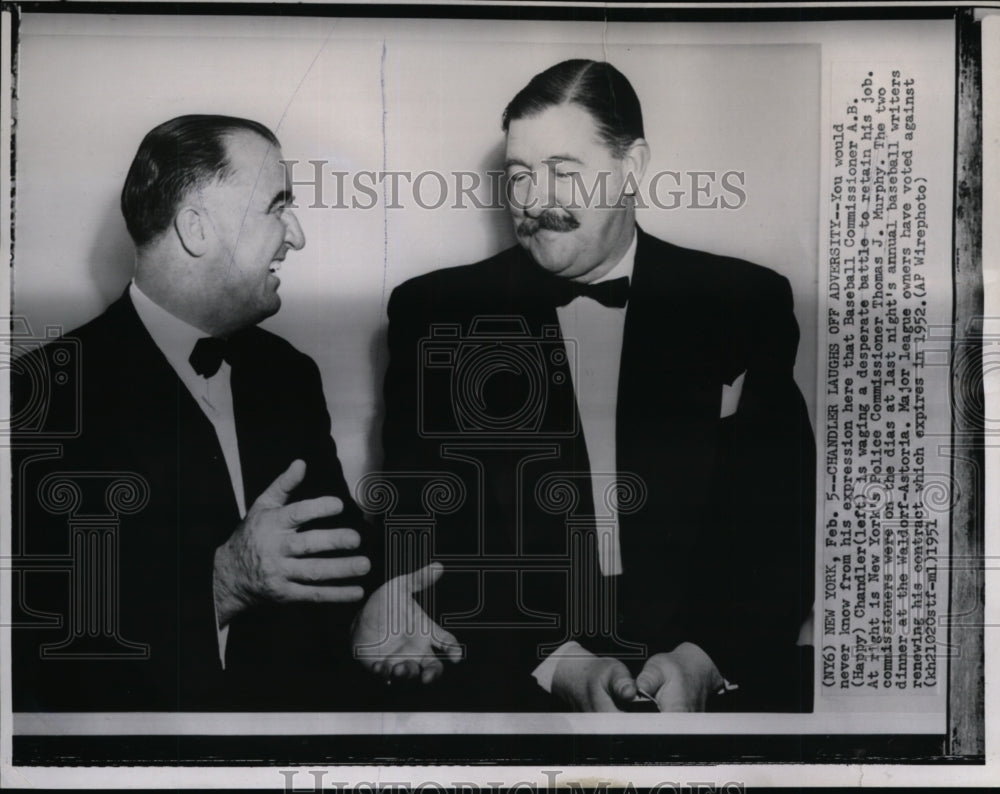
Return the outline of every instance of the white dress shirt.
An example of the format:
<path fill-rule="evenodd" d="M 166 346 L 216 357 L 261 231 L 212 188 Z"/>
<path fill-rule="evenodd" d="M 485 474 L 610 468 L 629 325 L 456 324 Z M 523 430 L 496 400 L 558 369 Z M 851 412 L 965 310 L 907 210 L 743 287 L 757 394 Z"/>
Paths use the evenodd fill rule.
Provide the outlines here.
<path fill-rule="evenodd" d="M 617 395 L 623 335 L 627 307 L 608 307 L 589 297 L 581 296 L 556 309 L 565 344 L 592 475 L 591 482 L 595 515 L 598 519 L 598 551 L 601 573 L 606 576 L 620 575 L 622 571 L 617 514 L 613 505 L 605 504 L 605 486 L 617 476 L 616 459 L 616 429 Z M 592 283 L 598 283 L 624 277 L 631 280 L 638 237 L 634 232 L 631 244 L 619 262 L 606 274 Z"/>
<path fill-rule="evenodd" d="M 231 367 L 223 360 L 218 371 L 210 379 L 197 374 L 188 361 L 196 342 L 207 334 L 173 315 L 151 300 L 133 281 L 130 286 L 129 294 L 138 315 L 154 342 L 212 424 L 217 436 L 227 467 L 240 518 L 245 518 L 246 510 L 243 481 L 235 423 L 230 377 Z M 218 625 L 220 663 L 225 667 L 225 650 L 229 626 L 219 629 Z"/>
<path fill-rule="evenodd" d="M 626 308 L 608 307 L 589 297 L 579 296 L 556 310 L 564 340 L 591 471 L 591 485 L 598 528 L 598 558 L 603 576 L 622 575 L 618 517 L 613 505 L 605 505 L 605 488 L 616 475 L 616 433 L 617 393 Z M 541 687 L 550 692 L 557 662 L 567 654 L 592 655 L 572 640 L 560 647 L 532 672 Z M 626 276 L 631 282 L 638 236 L 634 231 L 631 244 L 619 262 L 593 284 Z"/>

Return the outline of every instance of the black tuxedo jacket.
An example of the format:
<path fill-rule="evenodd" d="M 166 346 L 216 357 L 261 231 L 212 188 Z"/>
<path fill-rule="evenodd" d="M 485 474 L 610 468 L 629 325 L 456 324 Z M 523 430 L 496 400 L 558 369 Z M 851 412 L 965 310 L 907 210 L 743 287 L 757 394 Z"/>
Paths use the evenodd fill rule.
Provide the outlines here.
<path fill-rule="evenodd" d="M 805 710 L 812 672 L 802 666 L 795 639 L 813 601 L 815 444 L 802 397 L 791 376 L 799 337 L 787 280 L 754 264 L 669 245 L 640 231 L 623 337 L 616 417 L 623 575 L 607 578 L 599 575 L 592 525 L 608 508 L 592 504 L 590 469 L 555 309 L 546 287 L 547 275 L 517 246 L 478 264 L 432 272 L 397 287 L 388 304 L 390 361 L 385 383 L 384 469 L 398 474 L 402 487 L 436 471 L 461 481 L 464 503 L 435 513 L 428 553 L 447 566 L 428 607 L 467 646 L 467 660 L 447 672 L 438 691 L 428 691 L 422 706 L 500 710 L 554 707 L 529 675 L 549 650 L 572 638 L 589 650 L 622 658 L 637 674 L 645 657 L 689 640 L 702 647 L 741 694 L 727 702 L 740 709 Z M 722 417 L 722 388 L 746 373 L 736 413 Z M 411 491 L 414 512 L 421 512 L 420 495 Z"/>
<path fill-rule="evenodd" d="M 261 607 L 242 614 L 230 626 L 225 673 L 220 665 L 212 591 L 214 551 L 232 533 L 240 519 L 230 477 L 214 429 L 142 325 L 127 293 L 96 319 L 18 361 L 13 381 L 15 429 L 15 576 L 19 590 L 15 607 L 13 694 L 15 710 L 101 710 L 331 708 L 359 696 L 356 665 L 349 661 L 347 630 L 358 605 Z M 345 501 L 344 515 L 324 524 L 364 529 L 363 518 L 350 495 L 336 453 L 318 371 L 313 361 L 273 334 L 254 327 L 242 333 L 231 381 L 247 507 L 297 457 L 307 462 L 307 476 L 291 500 L 331 494 Z"/>

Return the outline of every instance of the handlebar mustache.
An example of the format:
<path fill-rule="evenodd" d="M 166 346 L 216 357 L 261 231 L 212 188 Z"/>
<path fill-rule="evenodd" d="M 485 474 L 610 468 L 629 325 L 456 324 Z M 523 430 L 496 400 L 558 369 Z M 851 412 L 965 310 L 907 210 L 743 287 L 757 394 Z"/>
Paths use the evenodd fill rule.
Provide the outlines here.
<path fill-rule="evenodd" d="M 516 231 L 519 237 L 530 237 L 540 230 L 545 230 L 557 232 L 565 232 L 574 230 L 579 227 L 579 222 L 571 215 L 563 215 L 553 211 L 547 211 L 535 218 L 527 217 L 518 224 Z"/>

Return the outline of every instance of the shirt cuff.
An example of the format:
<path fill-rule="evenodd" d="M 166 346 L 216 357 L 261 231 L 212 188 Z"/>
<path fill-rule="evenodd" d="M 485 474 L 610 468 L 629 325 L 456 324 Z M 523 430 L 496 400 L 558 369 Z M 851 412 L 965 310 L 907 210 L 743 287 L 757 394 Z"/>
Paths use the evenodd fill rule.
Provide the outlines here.
<path fill-rule="evenodd" d="M 713 691 L 715 695 L 723 695 L 729 692 L 739 689 L 739 683 L 733 683 L 722 674 L 720 669 L 719 673 L 723 683 Z M 714 660 L 701 646 L 696 643 L 690 643 L 699 649 L 711 662 L 716 668 L 718 671 L 718 666 L 716 665 Z"/>
<path fill-rule="evenodd" d="M 556 667 L 561 659 L 568 655 L 594 657 L 594 655 L 585 649 L 575 641 L 569 641 L 558 648 L 553 652 L 540 664 L 535 669 L 532 674 L 541 688 L 547 692 L 551 693 Z"/>
<path fill-rule="evenodd" d="M 222 628 L 217 628 L 217 633 L 219 652 L 219 656 L 221 667 L 223 671 L 226 669 L 225 658 L 229 629 L 228 625 Z"/>
<path fill-rule="evenodd" d="M 219 618 L 214 598 L 213 599 L 213 612 L 217 634 L 218 650 L 221 667 L 223 671 L 226 669 L 225 658 L 229 629 L 229 624 L 221 628 L 219 624 Z M 214 593 L 215 575 L 213 570 L 213 595 Z"/>

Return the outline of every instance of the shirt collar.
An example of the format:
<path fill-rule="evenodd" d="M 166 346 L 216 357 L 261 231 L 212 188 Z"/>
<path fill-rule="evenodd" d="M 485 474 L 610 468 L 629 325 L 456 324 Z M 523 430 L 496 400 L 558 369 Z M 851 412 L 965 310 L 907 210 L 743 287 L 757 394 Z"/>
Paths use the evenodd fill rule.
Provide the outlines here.
<path fill-rule="evenodd" d="M 634 226 L 632 239 L 628 248 L 617 264 L 608 272 L 591 283 L 598 283 L 622 277 L 627 277 L 631 281 L 634 268 L 634 264 L 637 247 L 637 232 Z"/>
<path fill-rule="evenodd" d="M 176 373 L 196 374 L 188 361 L 197 340 L 208 335 L 199 329 L 178 318 L 157 304 L 142 291 L 133 280 L 129 288 L 129 294 L 139 318 Z"/>

